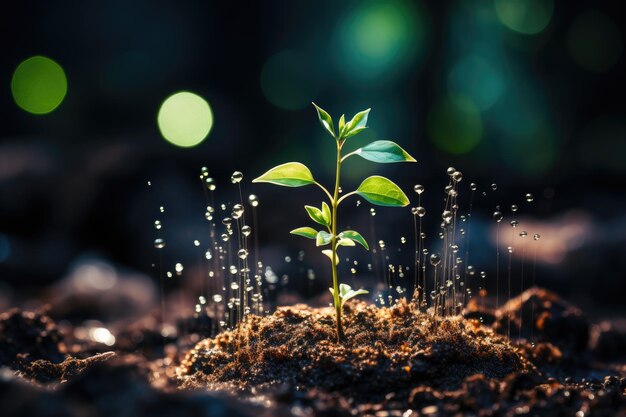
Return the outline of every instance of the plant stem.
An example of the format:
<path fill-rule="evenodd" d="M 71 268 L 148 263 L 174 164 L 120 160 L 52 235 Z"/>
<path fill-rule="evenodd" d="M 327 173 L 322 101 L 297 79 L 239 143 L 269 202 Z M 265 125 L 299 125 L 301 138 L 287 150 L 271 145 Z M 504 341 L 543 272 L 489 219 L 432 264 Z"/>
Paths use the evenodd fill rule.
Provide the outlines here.
<path fill-rule="evenodd" d="M 332 210 L 331 231 L 331 248 L 332 252 L 331 261 L 334 296 L 334 305 L 336 312 L 337 336 L 337 342 L 341 343 L 344 338 L 342 323 L 341 310 L 341 303 L 339 291 L 339 286 L 337 274 L 337 266 L 335 260 L 337 257 L 337 212 L 339 201 L 339 191 L 341 164 L 341 146 L 338 141 L 337 146 L 336 177 L 331 210 Z"/>

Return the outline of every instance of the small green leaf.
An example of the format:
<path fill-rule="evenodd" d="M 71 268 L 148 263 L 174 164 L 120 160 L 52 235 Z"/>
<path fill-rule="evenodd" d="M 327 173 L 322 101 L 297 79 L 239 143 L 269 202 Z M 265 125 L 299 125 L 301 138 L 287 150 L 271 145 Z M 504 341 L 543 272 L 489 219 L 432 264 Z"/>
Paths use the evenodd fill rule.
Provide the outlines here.
<path fill-rule="evenodd" d="M 350 299 L 356 296 L 370 293 L 366 290 L 361 289 L 357 290 L 353 290 L 349 285 L 345 284 L 339 284 L 339 296 L 341 300 L 341 306 L 343 307 L 345 303 Z M 334 289 L 330 288 L 331 293 L 334 297 Z"/>
<path fill-rule="evenodd" d="M 322 202 L 322 215 L 325 221 L 326 221 L 326 225 L 330 225 L 331 223 L 331 212 L 329 207 L 327 203 L 326 202 Z"/>
<path fill-rule="evenodd" d="M 356 129 L 361 129 L 367 127 L 368 116 L 371 109 L 367 109 L 358 113 L 357 113 L 347 125 L 346 132 L 350 132 Z"/>
<path fill-rule="evenodd" d="M 370 203 L 381 206 L 398 207 L 403 207 L 409 205 L 409 199 L 401 189 L 394 183 L 385 177 L 379 176 L 370 176 L 363 181 L 356 191 L 356 194 L 361 196 Z"/>
<path fill-rule="evenodd" d="M 332 259 L 332 250 L 328 249 L 324 250 L 322 250 L 322 253 L 330 259 Z M 336 266 L 339 262 L 339 259 L 336 253 L 335 252 L 335 257 L 334 261 Z"/>
<path fill-rule="evenodd" d="M 337 241 L 337 245 L 342 246 L 355 246 L 355 242 L 353 240 L 346 238 L 339 238 Z"/>
<path fill-rule="evenodd" d="M 340 233 L 339 236 L 341 238 L 349 239 L 360 244 L 367 250 L 369 250 L 369 248 L 368 244 L 361 234 L 353 230 L 348 230 Z"/>
<path fill-rule="evenodd" d="M 316 246 L 323 246 L 331 243 L 332 237 L 333 236 L 329 233 L 324 231 L 318 231 L 316 235 Z"/>
<path fill-rule="evenodd" d="M 304 207 L 312 220 L 319 224 L 324 225 L 322 226 L 327 226 L 330 224 L 326 220 L 322 211 L 319 209 L 313 206 L 305 205 Z"/>
<path fill-rule="evenodd" d="M 338 126 L 339 132 L 339 136 L 342 136 L 343 132 L 345 128 L 345 115 L 342 114 L 342 115 L 339 120 Z"/>
<path fill-rule="evenodd" d="M 331 116 L 324 110 L 318 106 L 314 103 L 312 103 L 315 107 L 317 111 L 318 117 L 319 120 L 323 127 L 334 137 L 335 137 L 335 135 L 333 123 Z"/>
<path fill-rule="evenodd" d="M 339 286 L 339 290 L 340 298 L 342 298 L 351 291 L 352 291 L 351 287 L 347 284 L 340 284 Z"/>
<path fill-rule="evenodd" d="M 265 173 L 251 182 L 256 183 L 264 182 L 282 186 L 293 187 L 298 187 L 316 183 L 309 169 L 304 164 L 297 162 L 290 162 L 274 167 Z"/>
<path fill-rule="evenodd" d="M 367 160 L 379 163 L 412 162 L 416 162 L 416 160 L 397 144 L 391 141 L 385 140 L 380 140 L 371 143 L 353 152 L 355 154 Z"/>
<path fill-rule="evenodd" d="M 302 236 L 311 239 L 316 239 L 317 235 L 318 232 L 314 229 L 310 227 L 300 227 L 289 232 L 292 234 Z"/>

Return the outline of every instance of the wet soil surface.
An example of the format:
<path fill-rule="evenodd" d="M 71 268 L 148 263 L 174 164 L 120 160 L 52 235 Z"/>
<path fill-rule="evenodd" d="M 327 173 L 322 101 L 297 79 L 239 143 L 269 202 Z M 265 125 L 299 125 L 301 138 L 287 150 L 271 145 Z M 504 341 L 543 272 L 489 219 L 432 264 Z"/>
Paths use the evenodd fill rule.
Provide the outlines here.
<path fill-rule="evenodd" d="M 274 314 L 264 317 L 252 316 L 238 328 L 201 341 L 199 333 L 188 333 L 183 337 L 160 337 L 156 320 L 147 317 L 121 329 L 113 346 L 77 339 L 69 323 L 56 323 L 42 312 L 9 311 L 0 315 L 0 408 L 3 416 L 175 416 L 352 416 L 356 415 L 389 416 L 626 416 L 626 331 L 608 322 L 590 324 L 580 310 L 545 290 L 531 289 L 497 309 L 489 309 L 489 303 L 478 300 L 469 304 L 463 316 L 435 319 L 403 301 L 390 308 L 379 308 L 360 302 L 349 303 L 345 309 L 346 338 L 342 344 L 336 341 L 333 310 L 299 305 L 279 308 Z M 184 326 L 194 330 L 193 319 Z M 211 325 L 200 323 L 199 330 Z"/>

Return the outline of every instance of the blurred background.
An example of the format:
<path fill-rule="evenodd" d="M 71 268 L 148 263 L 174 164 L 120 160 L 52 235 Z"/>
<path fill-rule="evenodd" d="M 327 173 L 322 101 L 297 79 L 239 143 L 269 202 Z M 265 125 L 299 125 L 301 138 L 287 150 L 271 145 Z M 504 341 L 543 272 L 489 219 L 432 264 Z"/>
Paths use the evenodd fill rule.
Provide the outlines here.
<path fill-rule="evenodd" d="M 323 133 L 310 102 L 314 101 L 336 118 L 371 107 L 369 131 L 353 139 L 353 146 L 375 139 L 394 139 L 419 162 L 386 166 L 351 159 L 345 170 L 344 190 L 353 189 L 367 174 L 384 173 L 404 188 L 416 207 L 415 183 L 426 186 L 421 199 L 428 248 L 435 252 L 449 165 L 463 172 L 459 211 L 467 213 L 472 199 L 471 259 L 491 277 L 495 268 L 494 211 L 499 204 L 505 217 L 501 233 L 508 240 L 511 219 L 520 220 L 519 230 L 542 234 L 537 251 L 537 281 L 600 315 L 624 312 L 626 249 L 626 129 L 624 40 L 626 20 L 619 1 L 492 0 L 435 2 L 400 0 L 289 2 L 146 1 L 48 2 L 27 0 L 10 4 L 0 17 L 2 63 L 0 73 L 0 306 L 17 305 L 68 290 L 60 284 L 80 273 L 140 277 L 154 283 L 178 262 L 185 264 L 186 279 L 202 279 L 201 249 L 207 241 L 206 186 L 198 179 L 203 165 L 215 180 L 214 205 L 229 207 L 215 221 L 230 214 L 230 205 L 239 202 L 239 189 L 229 181 L 234 170 L 243 172 L 243 199 L 253 192 L 259 199 L 257 228 L 261 258 L 283 279 L 273 282 L 301 299 L 326 292 L 326 263 L 308 241 L 288 235 L 290 229 L 308 224 L 302 205 L 321 203 L 319 189 L 287 189 L 249 182 L 276 164 L 296 159 L 308 165 L 321 183 L 333 181 L 333 140 Z M 411 265 L 414 234 L 411 209 L 378 209 L 374 220 L 368 204 L 351 201 L 339 221 L 361 230 L 375 248 L 384 239 L 389 263 Z M 363 266 L 372 255 L 350 248 L 344 253 L 362 260 L 359 273 L 365 278 L 376 273 Z M 160 272 L 154 242 L 158 231 L 167 243 Z M 309 269 L 321 279 L 311 285 Z M 478 184 L 476 193 L 469 192 L 470 181 Z M 162 221 L 163 229 L 155 230 L 154 221 Z"/>

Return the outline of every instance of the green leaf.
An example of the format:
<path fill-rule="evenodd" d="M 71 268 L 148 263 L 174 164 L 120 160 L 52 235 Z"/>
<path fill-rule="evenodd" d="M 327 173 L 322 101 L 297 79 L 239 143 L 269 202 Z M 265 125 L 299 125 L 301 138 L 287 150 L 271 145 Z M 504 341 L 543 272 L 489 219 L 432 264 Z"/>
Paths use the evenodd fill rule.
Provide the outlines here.
<path fill-rule="evenodd" d="M 340 233 L 339 236 L 341 238 L 349 239 L 360 244 L 367 250 L 369 250 L 369 248 L 368 244 L 361 234 L 353 230 L 348 230 Z"/>
<path fill-rule="evenodd" d="M 410 203 L 408 198 L 402 190 L 394 183 L 385 177 L 379 176 L 370 176 L 363 181 L 356 191 L 356 194 L 361 196 L 370 203 L 381 206 L 398 207 L 402 207 L 406 206 Z"/>
<path fill-rule="evenodd" d="M 290 231 L 290 235 L 291 234 L 302 236 L 311 239 L 316 239 L 317 235 L 318 232 L 314 229 L 310 227 L 301 227 Z"/>
<path fill-rule="evenodd" d="M 323 246 L 331 243 L 332 237 L 333 236 L 329 233 L 324 231 L 318 231 L 316 235 L 316 246 Z"/>
<path fill-rule="evenodd" d="M 318 106 L 314 103 L 312 103 L 315 107 L 317 111 L 318 117 L 319 120 L 323 127 L 335 138 L 335 135 L 333 123 L 331 116 L 324 110 Z"/>
<path fill-rule="evenodd" d="M 339 296 L 341 300 L 341 306 L 343 307 L 345 303 L 350 299 L 356 296 L 370 293 L 366 290 L 361 289 L 357 290 L 353 290 L 349 285 L 345 284 L 339 284 Z M 329 288 L 330 292 L 334 295 L 334 290 L 331 288 Z"/>
<path fill-rule="evenodd" d="M 315 222 L 324 226 L 328 226 L 329 224 L 324 217 L 324 215 L 321 210 L 313 206 L 305 205 L 304 207 L 312 220 L 316 221 Z"/>
<path fill-rule="evenodd" d="M 293 187 L 298 187 L 316 183 L 309 169 L 304 164 L 297 162 L 290 162 L 274 167 L 265 173 L 251 182 L 256 183 L 264 182 L 282 186 Z"/>
<path fill-rule="evenodd" d="M 345 128 L 345 115 L 342 114 L 342 115 L 339 120 L 338 127 L 339 132 L 339 136 L 342 136 L 343 132 Z"/>
<path fill-rule="evenodd" d="M 353 152 L 355 154 L 367 160 L 379 163 L 412 162 L 416 162 L 416 160 L 397 144 L 391 141 L 385 140 L 380 140 L 371 143 Z"/>
<path fill-rule="evenodd" d="M 328 249 L 324 250 L 322 250 L 322 253 L 330 259 L 332 259 L 332 250 Z M 336 266 L 339 262 L 339 259 L 336 253 L 335 252 L 335 257 L 334 261 Z"/>
<path fill-rule="evenodd" d="M 353 240 L 346 238 L 339 238 L 337 241 L 337 245 L 342 246 L 355 246 L 355 242 Z"/>
<path fill-rule="evenodd" d="M 327 225 L 330 225 L 331 223 L 331 212 L 329 207 L 327 203 L 326 202 L 322 202 L 322 215 Z"/>
<path fill-rule="evenodd" d="M 368 116 L 371 109 L 369 108 L 356 114 L 352 119 L 347 125 L 347 130 L 351 131 L 358 128 L 363 128 L 367 126 Z"/>

